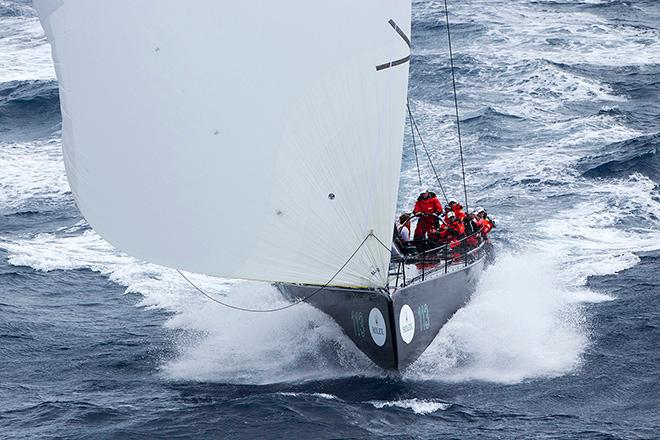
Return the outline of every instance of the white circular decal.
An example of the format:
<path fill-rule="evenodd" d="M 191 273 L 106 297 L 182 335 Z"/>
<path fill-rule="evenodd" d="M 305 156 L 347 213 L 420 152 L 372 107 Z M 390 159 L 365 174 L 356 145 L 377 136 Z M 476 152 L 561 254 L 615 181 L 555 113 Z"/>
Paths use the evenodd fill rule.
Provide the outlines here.
<path fill-rule="evenodd" d="M 404 342 L 408 345 L 412 340 L 415 333 L 415 318 L 414 314 L 412 310 L 409 305 L 404 305 L 401 309 L 399 319 L 399 324 L 401 336 Z"/>
<path fill-rule="evenodd" d="M 369 315 L 369 328 L 373 341 L 379 346 L 384 346 L 386 339 L 386 331 L 385 320 L 381 311 L 377 308 L 373 308 Z"/>

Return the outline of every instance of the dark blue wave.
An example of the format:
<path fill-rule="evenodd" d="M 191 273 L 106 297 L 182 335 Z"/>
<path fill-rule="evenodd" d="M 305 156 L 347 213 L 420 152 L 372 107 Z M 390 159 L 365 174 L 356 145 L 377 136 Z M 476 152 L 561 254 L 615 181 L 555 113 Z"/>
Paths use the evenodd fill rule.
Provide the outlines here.
<path fill-rule="evenodd" d="M 657 116 L 660 112 L 660 65 L 640 65 L 610 66 L 585 65 L 581 64 L 571 65 L 552 63 L 557 67 L 568 72 L 587 78 L 591 78 L 609 87 L 613 95 L 626 98 L 615 102 L 607 104 L 612 108 L 603 111 L 603 102 L 599 101 L 575 103 L 566 105 L 582 114 L 597 113 L 613 116 L 620 122 L 641 132 L 648 133 L 660 132 L 660 120 Z"/>
<path fill-rule="evenodd" d="M 522 117 L 497 110 L 492 107 L 488 106 L 481 110 L 479 114 L 463 118 L 461 121 L 466 124 L 474 123 L 478 123 L 484 121 L 489 121 L 506 119 L 515 120 L 525 120 Z"/>
<path fill-rule="evenodd" d="M 12 81 L 0 84 L 0 140 L 6 139 L 14 141 L 18 140 L 39 138 L 48 136 L 59 129 L 61 121 L 59 93 L 56 81 L 32 80 L 30 81 Z"/>
<path fill-rule="evenodd" d="M 638 172 L 648 176 L 656 182 L 660 180 L 660 158 L 657 153 L 660 146 L 660 132 L 653 135 L 637 137 L 632 139 L 607 145 L 600 154 L 582 159 L 577 166 L 583 176 L 592 178 L 611 177 L 624 177 L 634 172 Z"/>

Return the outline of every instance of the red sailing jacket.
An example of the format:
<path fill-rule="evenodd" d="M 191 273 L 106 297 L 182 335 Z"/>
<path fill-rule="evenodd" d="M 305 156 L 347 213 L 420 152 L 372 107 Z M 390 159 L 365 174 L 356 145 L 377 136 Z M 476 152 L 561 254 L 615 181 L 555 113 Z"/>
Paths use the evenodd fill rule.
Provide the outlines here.
<path fill-rule="evenodd" d="M 465 226 L 460 222 L 455 220 L 447 222 L 447 225 L 442 227 L 439 233 L 440 238 L 443 240 L 449 239 L 453 237 L 459 237 L 465 233 Z"/>
<path fill-rule="evenodd" d="M 462 222 L 458 221 L 455 221 L 450 224 L 450 227 L 454 230 L 460 235 L 464 234 L 465 232 L 465 226 Z"/>
<path fill-rule="evenodd" d="M 483 219 L 482 220 L 482 233 L 485 238 L 492 229 L 493 229 L 493 225 L 489 218 L 485 218 Z"/>
<path fill-rule="evenodd" d="M 467 214 L 463 211 L 463 207 L 459 204 L 458 203 L 453 206 L 452 210 L 458 220 L 463 221 L 467 216 Z"/>
<path fill-rule="evenodd" d="M 420 213 L 431 214 L 435 213 L 440 214 L 442 213 L 442 206 L 440 202 L 436 196 L 432 196 L 426 199 L 418 199 L 413 209 L 413 213 Z"/>

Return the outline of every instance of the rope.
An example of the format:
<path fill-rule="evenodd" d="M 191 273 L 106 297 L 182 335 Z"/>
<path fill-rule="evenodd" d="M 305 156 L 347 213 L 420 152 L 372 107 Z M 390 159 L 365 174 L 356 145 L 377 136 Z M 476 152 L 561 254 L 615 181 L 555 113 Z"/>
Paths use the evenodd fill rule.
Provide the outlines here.
<path fill-rule="evenodd" d="M 354 257 L 370 237 L 374 237 L 379 243 L 383 244 L 382 242 L 372 231 L 360 244 L 348 259 L 332 277 L 329 281 L 307 296 L 293 303 L 280 307 L 268 309 L 256 309 L 241 307 L 226 303 L 210 295 L 196 285 L 178 269 L 176 269 L 180 276 L 197 291 L 210 300 L 227 308 L 239 311 L 253 313 L 271 313 L 286 310 L 307 301 L 320 292 L 328 287 L 333 280 L 338 276 Z"/>
<path fill-rule="evenodd" d="M 445 6 L 445 12 L 447 27 L 448 41 L 450 58 L 452 78 L 453 89 L 456 118 L 456 124 L 457 128 L 461 163 L 461 167 L 463 182 L 465 202 L 465 208 L 466 212 L 469 212 L 467 188 L 466 183 L 466 176 L 465 172 L 463 150 L 461 133 L 458 101 L 457 94 L 453 56 L 449 18 L 447 0 L 444 0 Z"/>
<path fill-rule="evenodd" d="M 441 190 L 446 203 L 448 203 L 448 198 L 437 172 L 429 152 L 424 141 L 418 126 L 414 117 L 413 117 L 409 102 L 407 104 L 408 111 L 413 125 L 420 139 L 422 145 L 427 157 L 427 159 L 431 167 L 436 179 L 439 186 Z"/>
<path fill-rule="evenodd" d="M 389 247 L 380 240 L 377 236 L 373 235 L 373 236 L 380 245 L 389 252 L 391 251 L 390 247 Z"/>
<path fill-rule="evenodd" d="M 422 183 L 421 174 L 418 157 L 416 144 L 415 137 L 415 132 L 413 123 L 413 119 L 411 111 L 409 104 L 409 100 L 407 100 L 407 107 L 410 120 L 411 133 L 412 137 L 413 146 L 417 170 L 420 189 L 422 189 Z"/>

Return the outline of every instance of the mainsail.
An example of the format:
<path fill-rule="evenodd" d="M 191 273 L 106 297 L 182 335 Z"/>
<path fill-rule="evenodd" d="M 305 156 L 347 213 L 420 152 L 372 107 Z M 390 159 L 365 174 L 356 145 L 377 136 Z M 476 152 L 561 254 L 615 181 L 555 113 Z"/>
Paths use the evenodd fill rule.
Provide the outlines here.
<path fill-rule="evenodd" d="M 61 95 L 64 155 L 67 175 L 80 210 L 95 230 L 116 247 L 143 260 L 190 271 L 225 277 L 297 283 L 368 287 L 385 286 L 390 255 L 386 246 L 391 240 L 400 168 L 407 88 L 410 24 L 410 0 L 336 0 L 329 2 L 290 0 L 254 2 L 215 0 L 117 0 L 34 0 L 52 49 Z M 347 266 L 333 277 L 357 249 Z"/>

